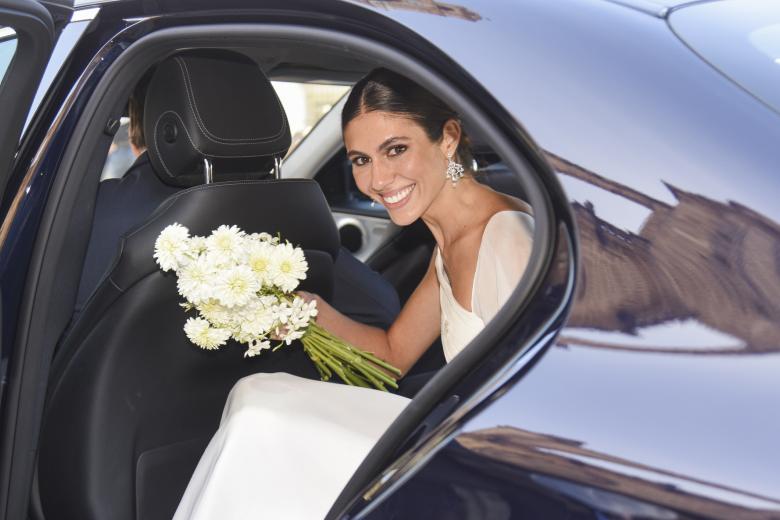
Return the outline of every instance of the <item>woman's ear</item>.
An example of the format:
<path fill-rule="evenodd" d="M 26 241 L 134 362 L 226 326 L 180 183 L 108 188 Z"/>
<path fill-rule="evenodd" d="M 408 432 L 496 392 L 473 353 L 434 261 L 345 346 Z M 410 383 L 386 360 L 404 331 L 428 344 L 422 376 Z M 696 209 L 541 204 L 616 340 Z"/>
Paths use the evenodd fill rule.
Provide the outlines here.
<path fill-rule="evenodd" d="M 461 136 L 461 125 L 456 119 L 450 119 L 445 122 L 442 130 L 441 149 L 445 156 L 455 155 Z"/>

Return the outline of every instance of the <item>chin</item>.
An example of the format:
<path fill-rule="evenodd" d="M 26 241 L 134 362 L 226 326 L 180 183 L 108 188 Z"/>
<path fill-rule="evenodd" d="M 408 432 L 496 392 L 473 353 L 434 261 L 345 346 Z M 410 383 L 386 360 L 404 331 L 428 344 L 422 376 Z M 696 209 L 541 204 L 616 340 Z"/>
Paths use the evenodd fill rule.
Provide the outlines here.
<path fill-rule="evenodd" d="M 421 217 L 416 213 L 409 213 L 405 212 L 400 214 L 396 214 L 393 212 L 388 210 L 388 214 L 391 220 L 395 225 L 402 226 L 407 226 L 412 224 Z"/>

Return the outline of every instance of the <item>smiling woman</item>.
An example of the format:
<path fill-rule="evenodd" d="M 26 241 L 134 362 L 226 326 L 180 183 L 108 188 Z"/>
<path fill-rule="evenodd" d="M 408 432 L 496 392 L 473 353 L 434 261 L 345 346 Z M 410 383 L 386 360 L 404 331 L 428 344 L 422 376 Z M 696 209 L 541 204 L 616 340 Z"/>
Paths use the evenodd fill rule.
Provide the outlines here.
<path fill-rule="evenodd" d="M 469 168 L 473 161 L 467 138 L 457 113 L 435 96 L 406 77 L 386 69 L 375 69 L 355 85 L 342 111 L 342 128 L 347 155 L 351 162 L 356 185 L 362 193 L 383 205 L 394 223 L 403 226 L 422 220 L 432 233 L 437 246 L 424 277 L 396 320 L 387 332 L 358 324 L 337 312 L 321 301 L 320 323 L 348 341 L 376 353 L 406 372 L 441 334 L 445 357 L 449 361 L 479 333 L 507 299 L 521 278 L 530 255 L 533 224 L 530 207 L 523 201 L 497 192 L 475 180 Z"/>
<path fill-rule="evenodd" d="M 438 243 L 424 277 L 389 330 L 362 324 L 337 311 L 318 295 L 302 293 L 307 300 L 316 300 L 320 325 L 353 345 L 368 351 L 407 372 L 440 335 L 447 362 L 459 354 L 496 314 L 521 279 L 531 252 L 533 223 L 527 203 L 499 193 L 477 182 L 461 163 L 471 157 L 458 115 L 432 94 L 399 74 L 379 68 L 355 84 L 342 112 L 343 137 L 357 187 L 366 195 L 383 204 L 395 224 L 408 225 L 422 218 Z M 254 515 L 291 518 L 322 518 L 359 463 L 384 431 L 406 407 L 407 399 L 357 388 L 330 385 L 283 374 L 258 373 L 241 379 L 233 388 L 227 402 L 220 427 L 202 457 L 178 509 L 175 520 L 213 518 L 229 509 L 235 518 Z M 317 489 L 304 504 L 291 505 L 295 498 L 284 494 L 302 489 Z M 308 467 L 303 476 L 300 467 Z"/>

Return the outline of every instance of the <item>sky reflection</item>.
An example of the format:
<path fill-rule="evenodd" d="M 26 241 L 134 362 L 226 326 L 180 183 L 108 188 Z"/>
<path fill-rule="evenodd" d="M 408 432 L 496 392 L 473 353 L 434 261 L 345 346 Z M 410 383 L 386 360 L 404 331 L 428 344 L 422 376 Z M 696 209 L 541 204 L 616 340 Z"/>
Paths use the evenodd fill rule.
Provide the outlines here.
<path fill-rule="evenodd" d="M 581 442 L 589 450 L 740 490 L 750 490 L 763 496 L 780 497 L 780 415 L 776 412 L 780 397 L 780 354 L 709 355 L 648 353 L 573 346 L 551 348 L 544 357 L 509 393 L 471 421 L 465 430 L 471 432 L 500 425 L 512 425 L 522 429 Z M 721 499 L 728 501 L 733 498 L 724 495 Z M 710 494 L 719 492 L 713 487 Z"/>

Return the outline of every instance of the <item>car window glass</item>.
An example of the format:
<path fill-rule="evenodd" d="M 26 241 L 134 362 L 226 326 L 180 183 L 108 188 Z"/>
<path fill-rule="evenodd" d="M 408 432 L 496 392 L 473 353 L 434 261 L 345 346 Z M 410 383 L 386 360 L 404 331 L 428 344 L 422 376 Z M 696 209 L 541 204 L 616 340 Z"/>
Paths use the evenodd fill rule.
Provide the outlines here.
<path fill-rule="evenodd" d="M 17 45 L 17 37 L 15 32 L 12 28 L 0 26 L 0 79 L 1 81 L 9 67 L 15 52 Z"/>
<path fill-rule="evenodd" d="M 292 142 L 288 154 L 294 150 L 297 144 L 301 142 L 316 124 L 351 87 L 344 85 L 306 83 L 279 81 L 271 81 L 281 101 L 287 116 L 292 136 Z"/>
<path fill-rule="evenodd" d="M 46 68 L 37 89 L 35 97 L 28 113 L 27 119 L 25 123 L 25 129 L 44 97 L 56 75 L 74 47 L 90 23 L 90 20 L 84 20 L 70 23 L 63 29 L 58 38 Z"/>
<path fill-rule="evenodd" d="M 101 180 L 122 178 L 135 160 L 135 155 L 131 149 L 128 130 L 130 121 L 128 117 L 121 117 L 119 128 L 115 135 L 109 150 L 101 175 Z"/>

